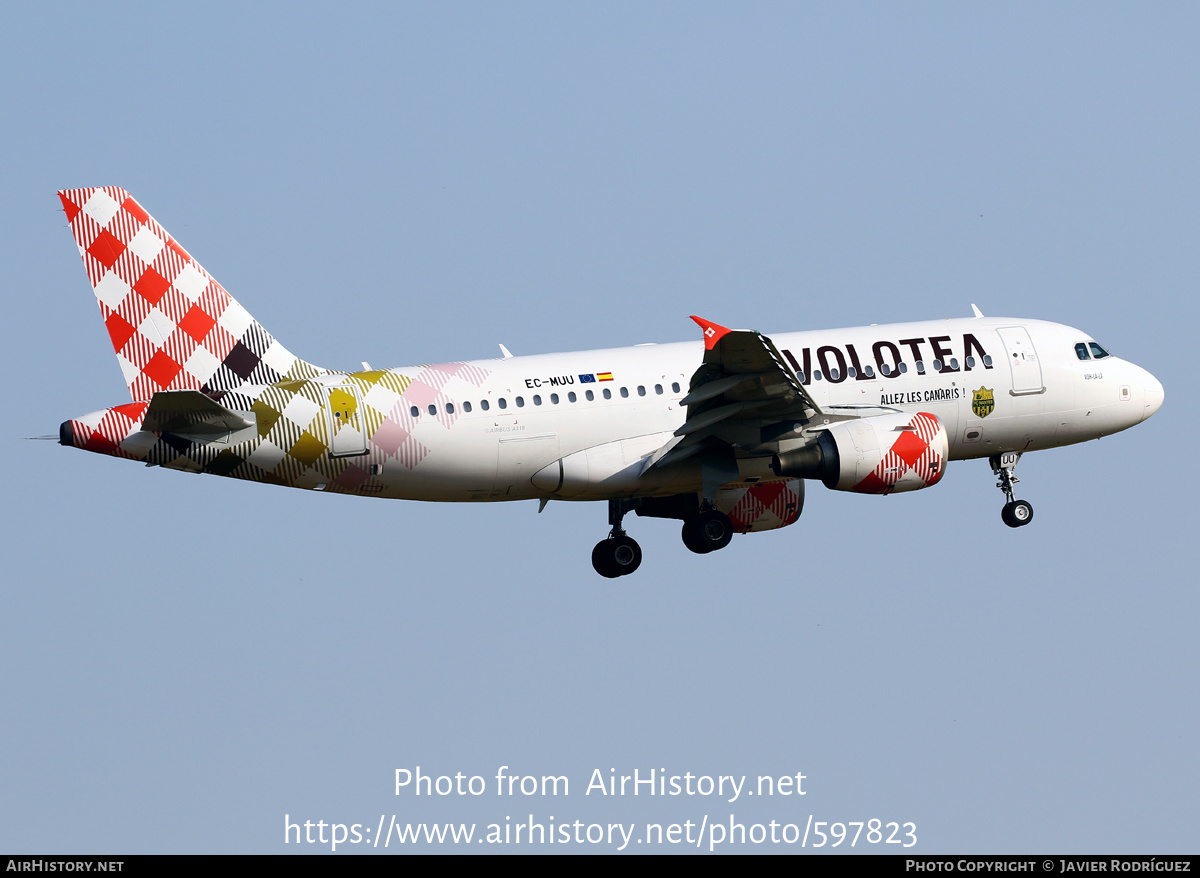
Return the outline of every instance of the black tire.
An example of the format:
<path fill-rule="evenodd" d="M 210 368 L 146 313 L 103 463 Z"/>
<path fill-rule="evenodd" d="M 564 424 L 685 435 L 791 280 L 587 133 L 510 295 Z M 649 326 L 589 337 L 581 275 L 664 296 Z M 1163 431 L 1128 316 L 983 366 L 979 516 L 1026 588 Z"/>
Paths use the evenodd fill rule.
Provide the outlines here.
<path fill-rule="evenodd" d="M 1031 504 L 1023 500 L 1016 500 L 1005 505 L 1002 510 L 1002 519 L 1006 525 L 1014 528 L 1024 526 L 1032 520 L 1033 514 L 1033 509 Z"/>
<path fill-rule="evenodd" d="M 593 567 L 598 574 L 607 578 L 614 578 L 619 575 L 609 562 L 609 557 L 606 544 L 610 541 L 606 539 L 596 544 L 593 549 L 591 558 Z"/>
<path fill-rule="evenodd" d="M 713 510 L 703 514 L 699 518 L 699 530 L 704 541 L 711 547 L 709 551 L 716 551 L 725 547 L 730 543 L 733 535 L 732 521 L 722 512 Z"/>
<path fill-rule="evenodd" d="M 702 554 L 718 550 L 728 546 L 733 534 L 732 522 L 725 514 L 715 510 L 711 510 L 686 521 L 683 528 L 683 541 L 690 550 Z"/>
<path fill-rule="evenodd" d="M 685 546 L 691 551 L 697 554 L 705 554 L 712 551 L 711 547 L 704 543 L 701 535 L 699 534 L 695 519 L 689 519 L 684 522 L 682 529 L 682 540 Z"/>
<path fill-rule="evenodd" d="M 618 575 L 629 575 L 637 570 L 642 560 L 642 551 L 638 543 L 629 536 L 621 536 L 612 540 L 613 545 L 610 549 L 610 554 L 614 568 L 618 571 Z"/>
<path fill-rule="evenodd" d="M 638 543 L 627 535 L 603 540 L 595 546 L 592 552 L 592 563 L 595 570 L 601 575 L 607 578 L 615 578 L 632 573 L 639 567 L 642 559 L 642 552 Z"/>

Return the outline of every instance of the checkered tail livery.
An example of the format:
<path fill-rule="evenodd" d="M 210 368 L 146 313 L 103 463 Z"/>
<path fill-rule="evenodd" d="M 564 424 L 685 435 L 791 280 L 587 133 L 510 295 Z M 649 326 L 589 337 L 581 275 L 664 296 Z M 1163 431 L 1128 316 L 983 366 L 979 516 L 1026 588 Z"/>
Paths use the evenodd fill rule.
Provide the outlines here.
<path fill-rule="evenodd" d="M 309 378 L 322 371 L 293 355 L 216 282 L 190 254 L 123 189 L 110 187 L 62 190 L 58 193 L 132 399 L 148 400 L 159 390 L 235 391 L 246 385 L 271 385 L 285 378 Z"/>

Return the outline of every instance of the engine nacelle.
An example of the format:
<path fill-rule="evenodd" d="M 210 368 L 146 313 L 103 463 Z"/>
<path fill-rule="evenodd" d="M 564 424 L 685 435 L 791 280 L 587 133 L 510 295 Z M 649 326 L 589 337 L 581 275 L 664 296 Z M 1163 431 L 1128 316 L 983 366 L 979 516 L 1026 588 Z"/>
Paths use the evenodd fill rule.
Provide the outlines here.
<path fill-rule="evenodd" d="M 804 484 L 801 478 L 754 483 L 734 483 L 720 487 L 714 499 L 714 506 L 728 516 L 736 532 L 743 533 L 763 531 L 785 527 L 796 522 L 802 513 L 804 497 Z"/>
<path fill-rule="evenodd" d="M 772 469 L 777 475 L 821 480 L 828 488 L 862 493 L 883 494 L 921 489 L 936 484 L 944 474 L 949 448 L 948 434 L 935 415 L 922 412 L 915 414 L 900 413 L 878 415 L 835 423 L 822 430 L 816 441 L 797 449 L 779 453 L 772 461 Z"/>
<path fill-rule="evenodd" d="M 720 488 L 713 499 L 713 505 L 728 516 L 735 532 L 744 533 L 778 529 L 795 523 L 802 513 L 804 500 L 804 481 L 798 477 L 765 481 L 744 481 L 728 483 Z M 635 509 L 639 516 L 684 520 L 695 517 L 699 510 L 699 494 L 693 491 L 664 497 L 642 497 Z"/>

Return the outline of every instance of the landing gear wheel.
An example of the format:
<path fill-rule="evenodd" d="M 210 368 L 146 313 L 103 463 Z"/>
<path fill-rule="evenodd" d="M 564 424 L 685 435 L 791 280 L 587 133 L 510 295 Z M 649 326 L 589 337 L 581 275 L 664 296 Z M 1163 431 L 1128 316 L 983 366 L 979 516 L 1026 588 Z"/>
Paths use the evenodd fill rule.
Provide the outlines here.
<path fill-rule="evenodd" d="M 1002 519 L 1006 525 L 1014 528 L 1024 526 L 1032 520 L 1033 514 L 1032 505 L 1025 500 L 1018 500 L 1007 503 L 1002 510 Z"/>
<path fill-rule="evenodd" d="M 997 486 L 1003 491 L 1008 502 L 1002 509 L 1002 519 L 1007 526 L 1014 528 L 1024 526 L 1032 520 L 1033 514 L 1032 505 L 1026 501 L 1015 499 L 1013 485 L 1019 481 L 1013 472 L 1021 456 L 1021 452 L 1005 452 L 988 459 L 994 474 L 998 476 Z"/>
<path fill-rule="evenodd" d="M 626 535 L 604 539 L 596 545 L 592 552 L 592 565 L 599 574 L 608 578 L 615 578 L 632 573 L 639 567 L 642 559 L 642 552 L 638 543 Z"/>
<path fill-rule="evenodd" d="M 687 549 L 696 554 L 705 554 L 712 551 L 712 547 L 704 543 L 693 520 L 688 520 L 683 524 L 682 531 L 682 540 Z"/>
<path fill-rule="evenodd" d="M 699 554 L 703 554 L 721 549 L 728 545 L 732 538 L 733 532 L 732 523 L 726 515 L 716 510 L 710 510 L 685 521 L 682 531 L 683 542 L 688 549 Z"/>

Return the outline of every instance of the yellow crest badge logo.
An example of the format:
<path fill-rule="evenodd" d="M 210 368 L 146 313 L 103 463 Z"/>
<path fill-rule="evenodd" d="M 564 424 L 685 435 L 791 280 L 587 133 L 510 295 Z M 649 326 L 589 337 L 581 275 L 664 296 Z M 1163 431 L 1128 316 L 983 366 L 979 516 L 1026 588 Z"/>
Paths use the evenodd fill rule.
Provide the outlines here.
<path fill-rule="evenodd" d="M 981 418 L 985 418 L 994 411 L 995 403 L 993 390 L 980 386 L 982 387 L 973 392 L 972 409 L 975 415 Z"/>

